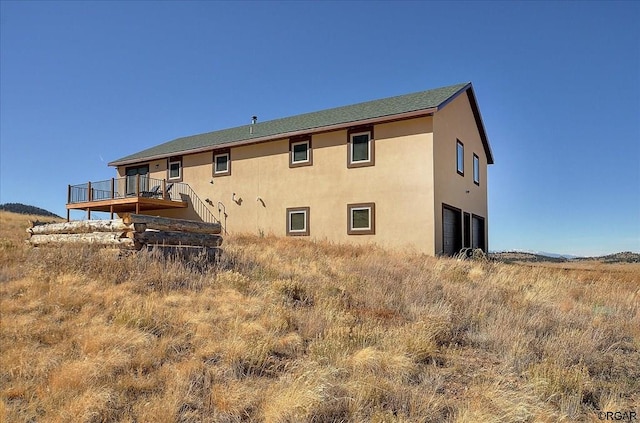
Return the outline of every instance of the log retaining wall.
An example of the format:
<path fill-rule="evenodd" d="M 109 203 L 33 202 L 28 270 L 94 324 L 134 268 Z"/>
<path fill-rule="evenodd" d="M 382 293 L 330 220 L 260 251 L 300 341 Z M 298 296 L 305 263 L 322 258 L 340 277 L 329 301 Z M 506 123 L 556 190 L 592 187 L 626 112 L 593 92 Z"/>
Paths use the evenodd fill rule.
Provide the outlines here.
<path fill-rule="evenodd" d="M 126 214 L 121 219 L 101 220 L 88 220 L 59 223 L 41 224 L 34 222 L 27 231 L 30 235 L 29 242 L 32 246 L 65 245 L 74 244 L 78 245 L 87 244 L 129 250 L 146 250 L 152 247 L 193 247 L 218 248 L 223 242 L 220 223 L 210 223 L 135 214 Z"/>

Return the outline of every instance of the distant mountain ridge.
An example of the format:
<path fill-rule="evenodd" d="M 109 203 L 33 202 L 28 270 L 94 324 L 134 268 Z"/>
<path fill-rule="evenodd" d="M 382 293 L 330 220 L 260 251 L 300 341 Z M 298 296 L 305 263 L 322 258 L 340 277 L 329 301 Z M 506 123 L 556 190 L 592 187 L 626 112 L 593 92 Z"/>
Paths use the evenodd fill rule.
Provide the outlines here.
<path fill-rule="evenodd" d="M 39 216 L 60 218 L 61 217 L 51 212 L 41 208 L 35 206 L 27 205 L 20 203 L 6 203 L 4 204 L 0 204 L 0 210 L 21 214 L 35 215 Z"/>

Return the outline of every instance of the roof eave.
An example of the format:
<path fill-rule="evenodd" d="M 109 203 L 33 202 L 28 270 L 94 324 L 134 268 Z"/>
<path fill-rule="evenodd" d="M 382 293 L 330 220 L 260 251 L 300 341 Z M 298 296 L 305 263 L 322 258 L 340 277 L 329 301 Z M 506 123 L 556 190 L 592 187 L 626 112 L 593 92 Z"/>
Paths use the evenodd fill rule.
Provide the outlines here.
<path fill-rule="evenodd" d="M 456 98 L 461 94 L 466 92 L 469 100 L 477 127 L 487 159 L 487 164 L 494 164 L 493 156 L 482 118 L 479 109 L 471 81 L 469 82 L 452 95 L 448 97 L 445 101 L 438 105 L 438 109 L 441 109 Z"/>
<path fill-rule="evenodd" d="M 396 114 L 330 125 L 313 128 L 293 131 L 267 136 L 229 142 L 216 145 L 205 146 L 193 149 L 181 150 L 173 152 L 125 160 L 117 160 L 108 163 L 108 166 L 119 166 L 132 164 L 171 157 L 177 155 L 181 155 L 192 154 L 216 150 L 220 148 L 227 148 L 259 143 L 280 139 L 289 138 L 301 135 L 306 135 L 345 129 L 352 127 L 407 119 L 431 115 L 437 111 L 440 106 L 434 107 Z"/>
<path fill-rule="evenodd" d="M 494 160 L 493 155 L 488 138 L 486 133 L 485 128 L 481 114 L 478 106 L 476 98 L 475 93 L 471 84 L 469 84 L 466 90 L 472 110 L 476 123 L 483 145 L 487 159 L 487 164 L 494 164 Z"/>

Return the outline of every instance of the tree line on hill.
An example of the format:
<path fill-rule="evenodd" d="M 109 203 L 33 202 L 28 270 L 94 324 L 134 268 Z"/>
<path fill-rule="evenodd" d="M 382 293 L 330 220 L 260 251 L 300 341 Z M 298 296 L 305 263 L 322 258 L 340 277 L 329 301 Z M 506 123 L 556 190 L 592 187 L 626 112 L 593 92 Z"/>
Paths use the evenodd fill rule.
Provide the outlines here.
<path fill-rule="evenodd" d="M 35 215 L 47 217 L 55 217 L 59 218 L 61 217 L 51 212 L 41 208 L 35 206 L 27 205 L 20 203 L 7 203 L 3 204 L 0 204 L 0 210 L 21 214 Z"/>

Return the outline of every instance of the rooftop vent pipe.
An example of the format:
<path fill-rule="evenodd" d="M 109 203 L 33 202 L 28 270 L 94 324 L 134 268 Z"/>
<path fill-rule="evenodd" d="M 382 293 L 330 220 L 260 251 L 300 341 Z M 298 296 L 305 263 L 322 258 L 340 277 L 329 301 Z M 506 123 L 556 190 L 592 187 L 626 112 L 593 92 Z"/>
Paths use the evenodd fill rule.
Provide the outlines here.
<path fill-rule="evenodd" d="M 252 116 L 250 130 L 250 132 L 251 136 L 254 132 L 254 128 L 253 125 L 255 125 L 257 121 L 257 116 Z"/>

